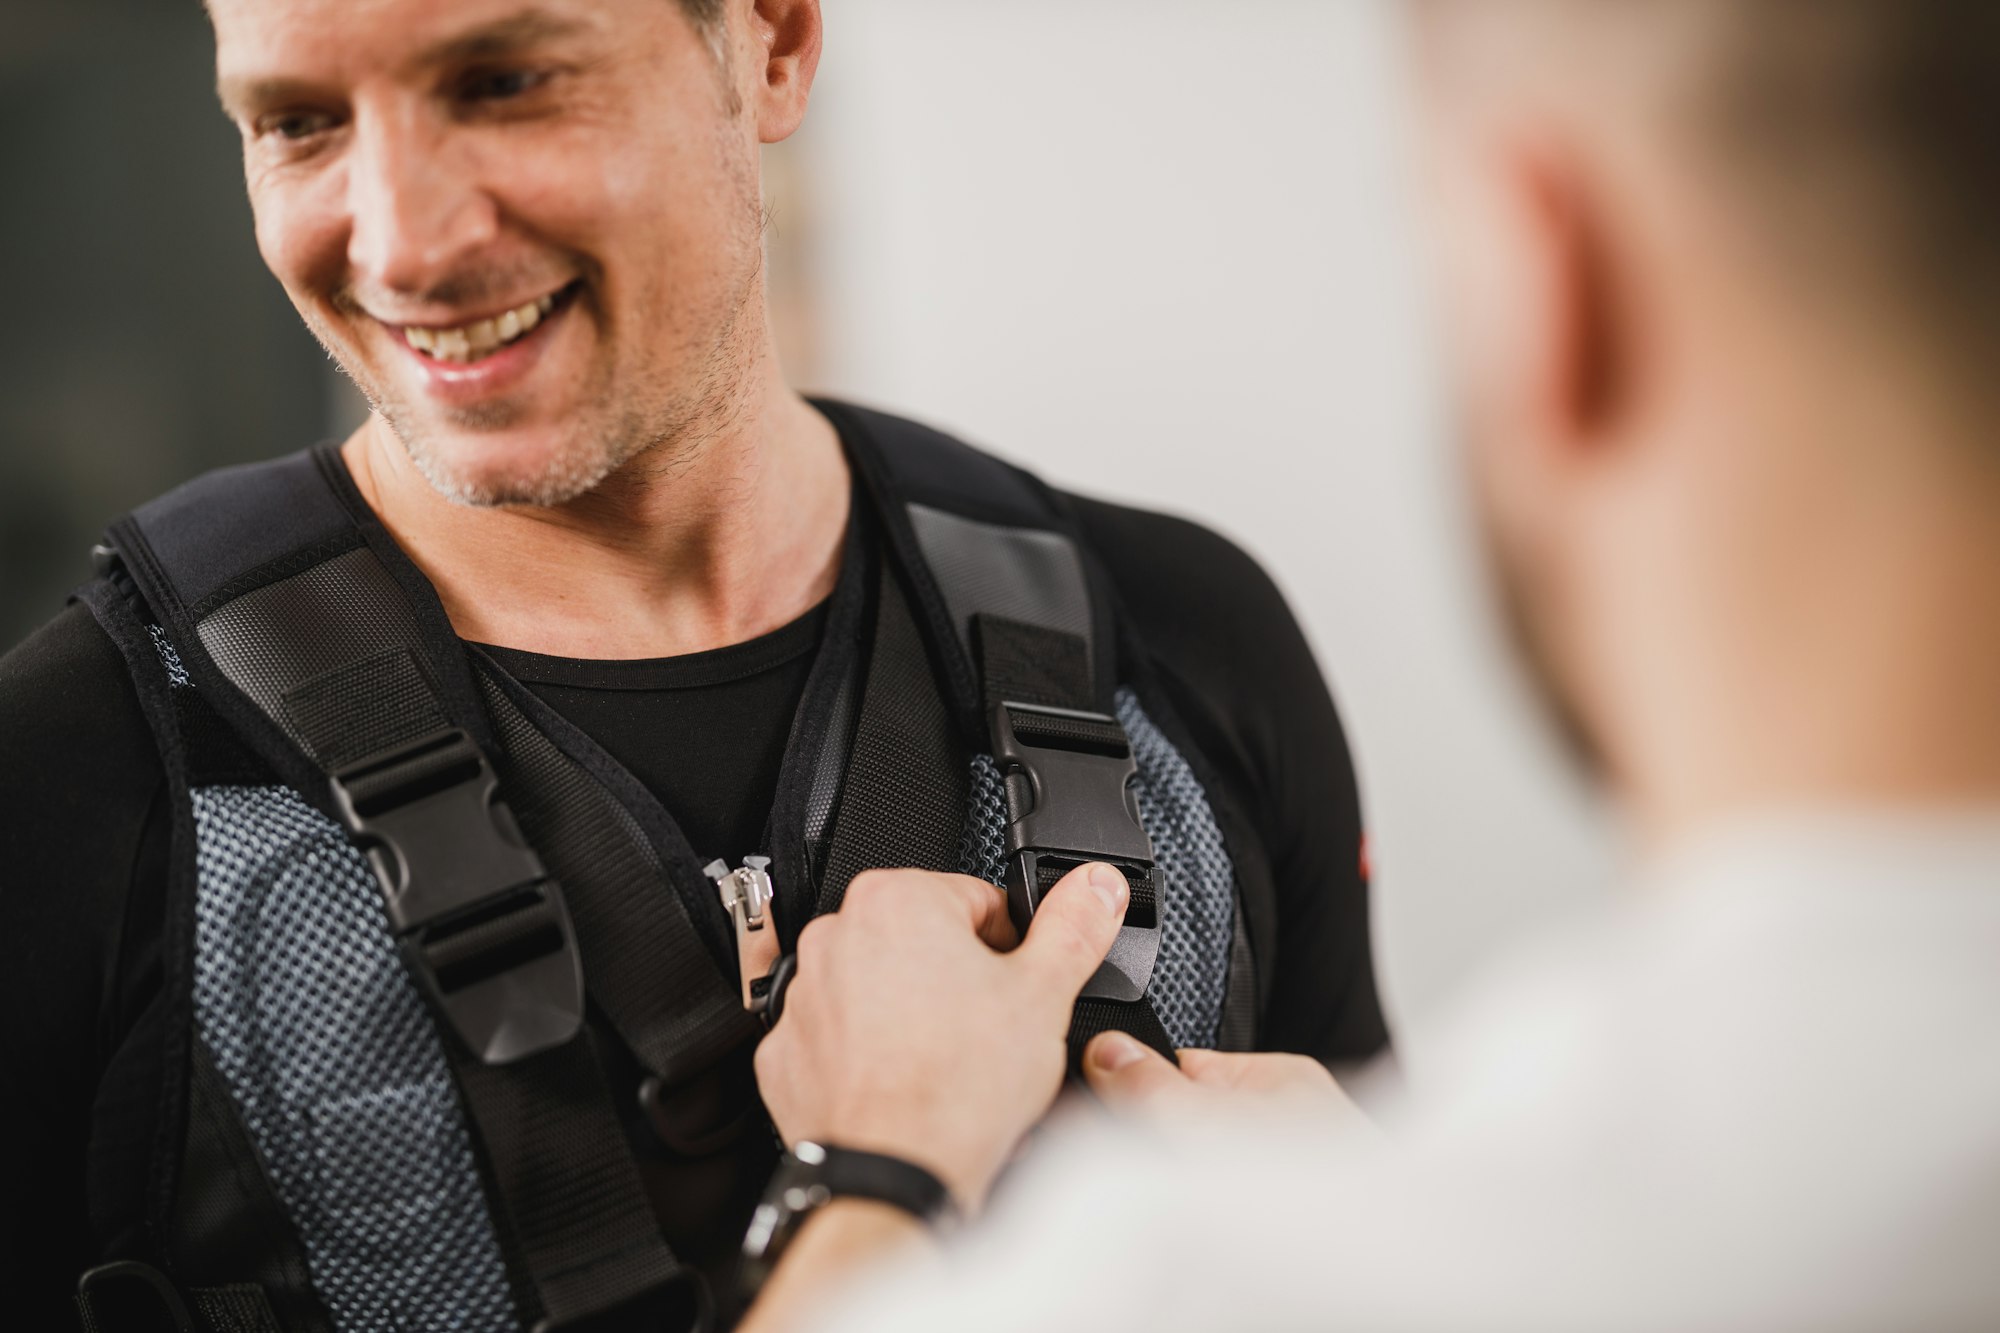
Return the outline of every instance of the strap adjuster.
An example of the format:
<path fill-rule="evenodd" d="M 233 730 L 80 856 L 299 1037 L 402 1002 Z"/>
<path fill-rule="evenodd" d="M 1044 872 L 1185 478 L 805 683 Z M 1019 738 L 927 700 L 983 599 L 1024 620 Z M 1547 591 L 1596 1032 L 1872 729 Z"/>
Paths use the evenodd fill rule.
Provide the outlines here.
<path fill-rule="evenodd" d="M 575 1035 L 583 1018 L 583 978 L 575 938 L 559 886 L 522 838 L 486 756 L 465 732 L 452 727 L 348 765 L 332 775 L 331 788 L 342 820 L 366 853 L 379 881 L 389 921 L 406 958 L 469 1049 L 485 1064 L 505 1064 L 561 1044 Z"/>
<path fill-rule="evenodd" d="M 1142 825 L 1132 788 L 1138 770 L 1126 732 L 1116 718 L 1106 714 L 1002 701 L 993 708 L 990 719 L 995 756 L 1005 782 L 1009 812 L 1006 885 L 1013 922 L 1023 934 L 1046 892 L 1069 871 L 1088 862 L 1106 862 L 1123 872 L 1131 889 L 1123 928 L 1103 964 L 1081 995 L 1130 1003 L 1144 997 L 1160 948 L 1160 876 L 1152 844 Z"/>

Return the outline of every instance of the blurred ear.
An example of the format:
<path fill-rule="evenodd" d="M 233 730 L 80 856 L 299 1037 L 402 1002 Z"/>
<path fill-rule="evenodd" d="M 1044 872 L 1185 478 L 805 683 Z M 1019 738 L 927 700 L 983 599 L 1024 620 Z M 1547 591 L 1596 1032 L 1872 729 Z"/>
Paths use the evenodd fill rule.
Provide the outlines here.
<path fill-rule="evenodd" d="M 752 105 L 756 114 L 761 142 L 781 142 L 797 130 L 805 114 L 822 47 L 823 32 L 819 0 L 755 0 L 750 9 L 749 32 L 757 65 Z"/>
<path fill-rule="evenodd" d="M 1588 177 L 1575 161 L 1550 150 L 1522 149 L 1511 155 L 1507 168 L 1522 269 L 1523 335 L 1530 340 L 1516 364 L 1523 379 L 1521 405 L 1533 416 L 1536 435 L 1561 453 L 1595 455 L 1610 446 L 1629 409 L 1634 333 L 1620 299 L 1609 215 L 1599 208 Z"/>

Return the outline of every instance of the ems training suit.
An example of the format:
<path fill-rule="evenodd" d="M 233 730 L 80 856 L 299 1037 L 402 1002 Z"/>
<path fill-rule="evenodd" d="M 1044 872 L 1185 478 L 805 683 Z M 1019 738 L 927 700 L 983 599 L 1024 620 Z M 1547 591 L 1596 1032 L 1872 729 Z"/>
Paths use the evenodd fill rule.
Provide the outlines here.
<path fill-rule="evenodd" d="M 210 619 L 174 628 L 117 569 L 0 663 L 0 1019 L 14 1136 L 0 1198 L 4 1298 L 25 1327 L 66 1327 L 76 1275 L 107 1260 L 140 1259 L 201 1296 L 196 1316 L 219 1328 L 245 1290 L 285 1328 L 497 1327 L 555 1314 L 571 1297 L 517 1199 L 496 1201 L 517 1148 L 479 1087 L 487 1075 L 403 973 L 369 868 L 310 799 L 326 786 L 219 702 L 229 687 L 180 657 L 222 617 L 269 585 L 370 557 L 360 537 L 332 539 L 209 591 Z M 1158 962 L 1143 1006 L 1175 1043 L 1297 1051 L 1334 1064 L 1368 1059 L 1387 1044 L 1370 962 L 1367 895 L 1356 789 L 1339 722 L 1307 646 L 1276 590 L 1247 555 L 1184 521 L 1048 492 L 1028 477 L 905 421 L 825 403 L 857 468 L 856 506 L 838 589 L 819 609 L 753 642 L 671 660 L 597 663 L 451 644 L 494 722 L 502 791 L 545 860 L 563 862 L 561 794 L 593 777 L 618 798 L 608 815 L 684 898 L 693 943 L 733 978 L 726 916 L 687 865 L 779 850 L 781 926 L 792 935 L 861 864 L 925 864 L 1002 879 L 1008 790 L 976 733 L 948 758 L 958 782 L 926 852 L 897 843 L 900 810 L 921 823 L 931 792 L 873 788 L 912 751 L 869 712 L 922 713 L 881 681 L 897 624 L 917 675 L 938 677 L 939 718 L 1042 692 L 1054 719 L 1097 712 L 1137 761 L 1137 804 L 1162 866 Z M 755 1099 L 749 1026 L 663 1081 L 633 1049 L 616 996 L 601 997 L 581 884 L 568 884 L 590 997 L 585 1048 L 641 1187 L 643 1226 L 732 1313 L 730 1263 L 776 1150 Z M 1021 590 L 1067 541 L 1085 554 L 1094 637 Z M 258 844 L 311 867 L 277 889 L 241 869 Z M 290 484 L 343 492 L 336 455 L 288 463 Z M 566 778 L 527 782 L 535 753 L 591 756 Z M 372 552 L 417 603 L 422 582 L 373 529 Z M 417 689 L 444 672 L 378 653 L 369 693 L 399 661 Z M 286 695 L 308 730 L 318 687 Z"/>

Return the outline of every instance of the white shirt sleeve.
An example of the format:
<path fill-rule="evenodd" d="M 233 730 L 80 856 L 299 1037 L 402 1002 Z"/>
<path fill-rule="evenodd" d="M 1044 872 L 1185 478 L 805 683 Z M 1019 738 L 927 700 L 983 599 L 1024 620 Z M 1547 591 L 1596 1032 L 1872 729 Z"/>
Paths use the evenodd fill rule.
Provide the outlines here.
<path fill-rule="evenodd" d="M 1098 1125 L 1052 1132 L 988 1216 L 938 1263 L 880 1274 L 851 1290 L 826 1317 L 827 1333 L 1199 1333 L 1353 1329 L 1376 1333 L 1678 1333 L 2000 1328 L 2000 1058 L 1992 1035 L 2000 1004 L 2000 835 L 1954 862 L 1929 841 L 1874 857 L 1852 848 L 1744 857 L 1519 956 L 1461 1007 L 1461 1021 L 1433 1041 L 1415 1113 L 1392 1120 L 1393 1146 L 1314 1125 L 1238 1119 L 1156 1135 Z"/>

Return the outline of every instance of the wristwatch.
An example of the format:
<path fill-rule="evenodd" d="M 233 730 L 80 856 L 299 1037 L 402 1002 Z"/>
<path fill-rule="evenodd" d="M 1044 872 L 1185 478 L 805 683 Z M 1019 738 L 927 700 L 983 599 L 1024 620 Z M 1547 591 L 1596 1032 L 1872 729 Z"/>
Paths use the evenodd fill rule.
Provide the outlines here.
<path fill-rule="evenodd" d="M 866 1199 L 898 1207 L 932 1228 L 945 1229 L 957 1221 L 960 1212 L 947 1187 L 930 1170 L 892 1156 L 802 1141 L 784 1154 L 750 1223 L 743 1242 L 740 1270 L 747 1297 L 760 1287 L 807 1216 L 836 1198 Z"/>

